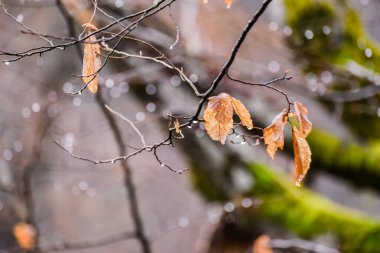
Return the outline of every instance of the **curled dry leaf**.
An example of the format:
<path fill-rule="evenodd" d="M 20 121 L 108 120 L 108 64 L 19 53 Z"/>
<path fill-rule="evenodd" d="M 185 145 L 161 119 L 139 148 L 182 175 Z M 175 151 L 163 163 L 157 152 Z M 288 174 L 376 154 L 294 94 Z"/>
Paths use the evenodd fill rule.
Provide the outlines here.
<path fill-rule="evenodd" d="M 272 249 L 269 247 L 270 237 L 266 235 L 263 235 L 259 237 L 254 241 L 253 248 L 253 252 L 256 253 L 273 253 Z"/>
<path fill-rule="evenodd" d="M 243 125 L 250 129 L 253 127 L 252 121 L 248 111 L 240 101 L 236 99 L 225 93 L 222 93 L 217 96 L 211 97 L 209 98 L 209 102 L 204 112 L 204 117 L 206 130 L 209 136 L 215 141 L 219 141 L 224 144 L 228 135 L 231 131 L 233 127 L 233 110 L 235 110 L 241 120 Z"/>
<path fill-rule="evenodd" d="M 283 149 L 284 143 L 284 128 L 288 118 L 288 110 L 284 109 L 281 113 L 276 116 L 272 122 L 272 124 L 265 128 L 264 133 L 264 141 L 267 146 L 267 152 L 272 159 L 274 159 L 275 154 L 278 148 Z"/>
<path fill-rule="evenodd" d="M 36 235 L 36 231 L 34 227 L 32 225 L 22 222 L 20 222 L 13 227 L 13 235 L 14 235 L 16 239 L 18 244 L 21 248 L 29 250 L 34 248 L 35 246 Z"/>
<path fill-rule="evenodd" d="M 293 125 L 292 130 L 293 148 L 295 160 L 296 170 L 296 184 L 298 187 L 305 176 L 310 167 L 311 159 L 311 151 L 303 133 L 295 127 Z"/>
<path fill-rule="evenodd" d="M 95 36 L 90 36 L 90 37 L 86 39 L 86 43 L 84 47 L 83 66 L 82 72 L 83 80 L 87 85 L 88 89 L 93 93 L 96 93 L 98 89 L 98 71 L 100 70 L 101 66 L 100 51 L 100 47 L 98 43 L 92 43 L 96 41 L 96 40 Z"/>
<path fill-rule="evenodd" d="M 243 125 L 249 129 L 253 129 L 253 125 L 251 117 L 248 110 L 245 107 L 242 102 L 236 99 L 231 97 L 234 110 L 241 120 L 242 125 Z"/>
<path fill-rule="evenodd" d="M 180 124 L 178 119 L 176 119 L 174 124 L 175 126 L 176 133 L 179 134 L 181 132 L 180 128 Z"/>
<path fill-rule="evenodd" d="M 310 120 L 309 120 L 307 116 L 308 112 L 307 108 L 303 106 L 300 102 L 295 102 L 294 105 L 295 110 L 295 114 L 296 118 L 299 123 L 299 130 L 302 134 L 302 135 L 306 137 L 311 132 L 312 128 L 312 124 Z"/>

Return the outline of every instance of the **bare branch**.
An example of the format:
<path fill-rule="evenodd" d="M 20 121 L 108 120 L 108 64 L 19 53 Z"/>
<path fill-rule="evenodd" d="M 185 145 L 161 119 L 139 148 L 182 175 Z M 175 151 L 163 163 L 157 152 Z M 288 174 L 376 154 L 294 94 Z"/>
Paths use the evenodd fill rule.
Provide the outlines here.
<path fill-rule="evenodd" d="M 147 146 L 143 135 L 142 134 L 132 121 L 118 112 L 109 107 L 106 103 L 104 107 L 112 113 L 116 115 L 129 124 L 139 136 L 141 141 L 143 145 L 143 146 Z"/>

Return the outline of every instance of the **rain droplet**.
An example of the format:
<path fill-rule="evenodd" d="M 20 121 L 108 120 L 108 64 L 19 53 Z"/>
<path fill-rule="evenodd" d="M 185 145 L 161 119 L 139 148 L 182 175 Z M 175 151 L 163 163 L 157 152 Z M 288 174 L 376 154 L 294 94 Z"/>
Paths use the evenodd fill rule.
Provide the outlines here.
<path fill-rule="evenodd" d="M 115 7 L 120 8 L 124 5 L 124 1 L 120 0 L 118 0 L 114 2 Z"/>
<path fill-rule="evenodd" d="M 154 112 L 156 110 L 156 106 L 155 103 L 151 103 L 151 102 L 147 104 L 146 107 L 147 111 L 150 112 Z"/>
<path fill-rule="evenodd" d="M 253 202 L 252 200 L 248 198 L 244 198 L 241 203 L 244 208 L 248 208 L 248 207 L 252 206 Z"/>
<path fill-rule="evenodd" d="M 247 143 L 246 142 L 244 141 L 239 144 L 243 145 Z"/>
<path fill-rule="evenodd" d="M 331 32 L 331 28 L 328 26 L 324 26 L 322 30 L 324 31 L 322 32 L 326 35 L 329 35 Z"/>
<path fill-rule="evenodd" d="M 199 122 L 197 120 L 193 120 L 192 123 L 197 124 Z"/>
<path fill-rule="evenodd" d="M 183 217 L 179 219 L 178 223 L 180 227 L 185 228 L 189 226 L 189 219 L 188 219 L 184 217 Z"/>
<path fill-rule="evenodd" d="M 154 95 L 157 91 L 157 89 L 155 85 L 151 84 L 150 84 L 148 85 L 147 85 L 145 90 L 148 95 Z"/>
<path fill-rule="evenodd" d="M 141 112 L 137 112 L 136 115 L 136 119 L 139 121 L 144 121 L 146 117 L 145 114 L 146 113 Z"/>
<path fill-rule="evenodd" d="M 78 185 L 79 189 L 83 191 L 87 190 L 89 186 L 87 182 L 85 181 L 80 181 Z"/>
<path fill-rule="evenodd" d="M 195 74 L 191 74 L 189 78 L 191 82 L 192 81 L 194 83 L 198 81 L 198 76 Z"/>
<path fill-rule="evenodd" d="M 372 56 L 372 50 L 370 48 L 366 48 L 365 50 L 365 54 L 367 58 L 371 58 Z"/>
<path fill-rule="evenodd" d="M 235 204 L 231 202 L 229 202 L 225 204 L 224 207 L 224 211 L 230 213 L 234 211 L 235 209 Z"/>
<path fill-rule="evenodd" d="M 268 68 L 270 72 L 275 73 L 279 71 L 280 70 L 280 66 L 278 62 L 274 60 L 275 61 L 271 61 L 268 65 Z"/>
<path fill-rule="evenodd" d="M 22 110 L 22 116 L 25 118 L 29 118 L 31 115 L 31 111 L 28 107 L 24 107 Z"/>
<path fill-rule="evenodd" d="M 81 95 L 82 93 L 82 91 L 80 91 L 79 90 L 78 95 Z"/>
<path fill-rule="evenodd" d="M 276 32 L 278 28 L 278 24 L 276 22 L 272 21 L 271 23 L 270 21 L 269 28 L 270 30 L 274 32 L 275 30 Z"/>
<path fill-rule="evenodd" d="M 11 150 L 9 149 L 5 149 L 3 152 L 3 158 L 8 161 L 12 160 L 13 156 L 13 154 Z"/>
<path fill-rule="evenodd" d="M 7 61 L 3 62 L 5 63 L 5 65 L 9 66 L 10 64 L 11 63 Z"/>
<path fill-rule="evenodd" d="M 283 32 L 286 36 L 290 36 L 292 34 L 292 30 L 291 27 L 287 26 L 285 26 L 283 30 Z"/>
<path fill-rule="evenodd" d="M 114 163 L 117 161 L 113 160 L 111 162 L 112 164 L 116 164 Z"/>
<path fill-rule="evenodd" d="M 175 76 L 172 76 L 170 80 L 171 84 L 171 85 L 175 86 L 179 86 L 182 82 L 181 78 L 177 75 L 173 75 Z"/>
<path fill-rule="evenodd" d="M 75 97 L 73 100 L 73 105 L 77 107 L 79 107 L 80 106 L 82 102 L 80 98 L 79 97 Z"/>
<path fill-rule="evenodd" d="M 161 163 L 160 166 L 163 167 L 166 165 L 163 163 Z"/>
<path fill-rule="evenodd" d="M 39 112 L 41 108 L 39 103 L 36 102 L 32 104 L 32 111 L 35 112 Z"/>
<path fill-rule="evenodd" d="M 304 34 L 307 39 L 309 40 L 313 39 L 314 35 L 314 33 L 310 30 L 306 30 Z"/>
<path fill-rule="evenodd" d="M 114 80 L 111 79 L 107 79 L 105 83 L 105 86 L 108 88 L 112 88 L 114 85 Z"/>
<path fill-rule="evenodd" d="M 191 129 L 193 127 L 190 125 L 188 125 L 187 128 Z"/>
<path fill-rule="evenodd" d="M 21 152 L 23 148 L 23 145 L 21 141 L 14 141 L 13 146 L 14 150 L 17 152 Z"/>

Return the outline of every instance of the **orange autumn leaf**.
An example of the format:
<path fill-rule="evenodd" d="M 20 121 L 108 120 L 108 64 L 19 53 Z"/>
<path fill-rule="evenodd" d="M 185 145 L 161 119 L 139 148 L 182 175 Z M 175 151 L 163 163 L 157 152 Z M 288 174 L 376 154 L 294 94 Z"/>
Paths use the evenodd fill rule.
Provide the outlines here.
<path fill-rule="evenodd" d="M 181 132 L 180 128 L 180 124 L 178 119 L 176 119 L 174 124 L 175 126 L 176 133 L 179 134 Z"/>
<path fill-rule="evenodd" d="M 224 145 L 225 141 L 233 126 L 233 108 L 230 95 L 222 93 L 217 96 L 209 98 L 209 102 L 204 112 L 204 117 L 206 130 L 210 137 L 215 141 L 219 141 Z"/>
<path fill-rule="evenodd" d="M 241 120 L 242 125 L 243 125 L 249 129 L 253 129 L 253 125 L 251 117 L 248 110 L 246 108 L 241 101 L 231 97 L 234 110 Z"/>
<path fill-rule="evenodd" d="M 211 97 L 209 98 L 209 102 L 204 112 L 204 117 L 206 130 L 209 136 L 215 141 L 219 141 L 224 144 L 228 135 L 231 131 L 233 127 L 233 111 L 235 110 L 241 120 L 243 125 L 250 129 L 253 127 L 252 121 L 248 111 L 240 101 L 236 99 L 225 93 L 222 93 L 217 96 Z"/>
<path fill-rule="evenodd" d="M 307 108 L 303 106 L 300 102 L 295 102 L 294 105 L 295 110 L 295 114 L 296 118 L 299 123 L 299 129 L 303 136 L 308 136 L 312 129 L 312 124 L 308 118 L 307 116 L 308 112 Z"/>
<path fill-rule="evenodd" d="M 254 241 L 253 248 L 253 252 L 256 253 L 273 253 L 272 249 L 269 247 L 270 237 L 266 235 L 263 235 L 259 237 Z"/>
<path fill-rule="evenodd" d="M 310 167 L 311 159 L 311 151 L 303 133 L 295 127 L 293 125 L 292 130 L 293 148 L 295 160 L 296 172 L 296 186 L 300 186 L 300 184 L 303 179 L 308 171 Z"/>
<path fill-rule="evenodd" d="M 288 110 L 284 109 L 281 113 L 277 115 L 269 126 L 265 128 L 264 133 L 264 141 L 267 146 L 267 152 L 272 159 L 274 159 L 275 154 L 278 148 L 283 149 L 284 143 L 284 128 L 288 118 Z"/>
<path fill-rule="evenodd" d="M 235 0 L 225 0 L 226 5 L 227 3 L 227 8 L 230 8 L 232 4 L 234 1 Z"/>
<path fill-rule="evenodd" d="M 36 235 L 36 231 L 32 225 L 22 222 L 20 222 L 13 227 L 13 234 L 17 240 L 18 244 L 21 248 L 29 250 L 34 248 L 35 246 Z"/>
<path fill-rule="evenodd" d="M 86 39 L 86 43 L 84 47 L 83 66 L 82 72 L 83 80 L 87 85 L 88 89 L 93 93 L 96 93 L 98 89 L 98 73 L 97 73 L 101 67 L 100 51 L 100 47 L 98 43 L 90 43 L 95 41 L 97 41 L 96 40 L 95 36 L 90 36 L 90 37 Z M 90 26 L 88 23 L 86 26 L 92 29 L 97 27 L 94 26 Z"/>

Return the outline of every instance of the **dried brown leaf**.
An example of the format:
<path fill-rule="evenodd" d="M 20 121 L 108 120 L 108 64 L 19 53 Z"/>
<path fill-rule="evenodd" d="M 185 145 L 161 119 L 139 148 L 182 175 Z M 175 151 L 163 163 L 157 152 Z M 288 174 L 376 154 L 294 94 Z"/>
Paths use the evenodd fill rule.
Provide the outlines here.
<path fill-rule="evenodd" d="M 180 128 L 180 124 L 178 119 L 176 119 L 174 124 L 175 126 L 176 133 L 179 134 L 181 132 Z"/>
<path fill-rule="evenodd" d="M 270 237 L 266 235 L 263 235 L 259 237 L 254 241 L 253 248 L 253 252 L 256 253 L 273 253 L 272 249 L 269 247 Z"/>
<path fill-rule="evenodd" d="M 276 116 L 272 122 L 272 124 L 265 128 L 264 133 L 264 141 L 267 146 L 267 152 L 272 159 L 274 159 L 275 154 L 278 148 L 283 149 L 284 143 L 284 128 L 288 118 L 288 110 L 284 109 L 281 113 Z"/>
<path fill-rule="evenodd" d="M 304 134 L 299 131 L 294 125 L 292 129 L 293 149 L 295 158 L 296 174 L 296 185 L 299 186 L 301 182 L 310 168 L 311 158 L 311 151 L 309 146 L 305 138 Z"/>
<path fill-rule="evenodd" d="M 249 129 L 253 128 L 251 117 L 248 111 L 242 103 L 238 100 L 232 97 L 226 93 L 222 93 L 217 96 L 211 97 L 210 98 L 204 113 L 204 116 L 206 131 L 213 140 L 220 141 L 223 145 L 228 135 L 231 131 L 233 127 L 233 115 L 234 109 L 240 118 L 243 125 Z"/>
<path fill-rule="evenodd" d="M 36 235 L 36 231 L 34 227 L 32 225 L 22 222 L 20 222 L 13 227 L 13 234 L 15 237 L 19 246 L 24 249 L 30 250 L 34 248 L 35 246 Z"/>
<path fill-rule="evenodd" d="M 87 40 L 86 38 L 86 43 L 84 47 L 83 66 L 82 72 L 83 80 L 87 85 L 88 89 L 93 93 L 96 93 L 98 89 L 98 73 L 97 73 L 101 67 L 100 51 L 100 47 L 98 43 L 90 43 L 95 41 L 97 41 L 96 40 L 95 36 L 90 36 Z"/>
<path fill-rule="evenodd" d="M 306 137 L 308 136 L 312 129 L 312 124 L 310 120 L 309 120 L 307 116 L 308 112 L 307 108 L 303 106 L 300 102 L 295 102 L 294 105 L 295 110 L 295 114 L 296 118 L 299 123 L 299 129 L 303 136 Z"/>
<path fill-rule="evenodd" d="M 243 125 L 249 129 L 253 129 L 253 125 L 251 117 L 249 112 L 240 100 L 230 97 L 232 98 L 232 101 L 233 107 L 236 113 L 239 117 Z"/>
<path fill-rule="evenodd" d="M 204 115 L 206 131 L 213 140 L 219 141 L 224 145 L 225 141 L 233 126 L 233 107 L 231 101 L 231 96 L 225 93 L 222 93 L 217 96 L 209 98 L 209 102 L 205 110 Z"/>

